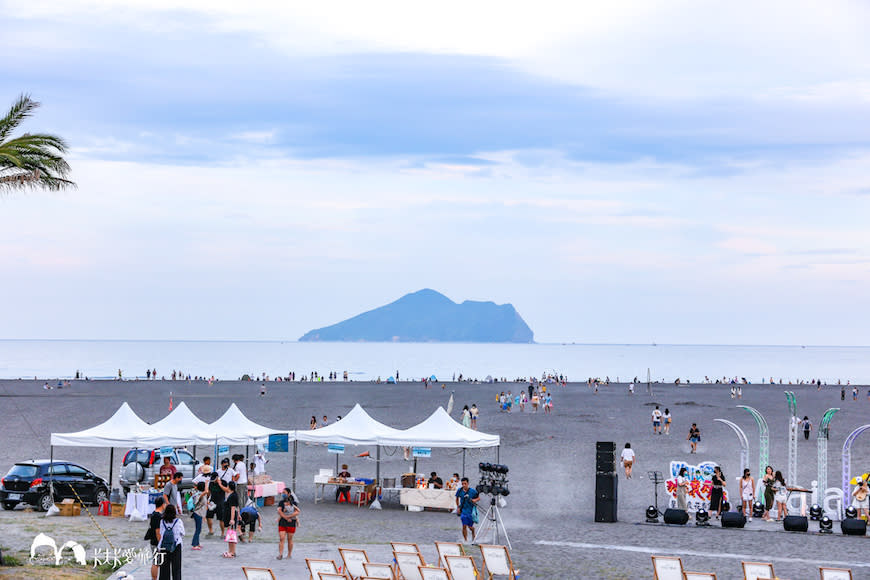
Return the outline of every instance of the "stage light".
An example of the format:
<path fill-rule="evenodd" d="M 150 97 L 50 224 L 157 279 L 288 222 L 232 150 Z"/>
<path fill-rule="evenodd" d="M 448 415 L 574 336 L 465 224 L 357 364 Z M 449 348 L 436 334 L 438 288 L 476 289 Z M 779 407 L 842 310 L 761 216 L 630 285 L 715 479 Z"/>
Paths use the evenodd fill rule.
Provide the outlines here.
<path fill-rule="evenodd" d="M 829 516 L 824 515 L 819 522 L 819 533 L 826 534 L 832 534 L 833 522 Z"/>
<path fill-rule="evenodd" d="M 654 506 L 650 505 L 646 510 L 646 523 L 658 523 L 658 509 Z"/>
<path fill-rule="evenodd" d="M 853 519 L 857 518 L 857 511 L 855 507 L 849 506 L 845 511 L 845 518 L 848 519 Z"/>
<path fill-rule="evenodd" d="M 822 509 L 819 504 L 813 504 L 809 509 L 810 520 L 816 521 L 820 520 L 824 514 Z"/>
<path fill-rule="evenodd" d="M 755 501 L 752 506 L 752 516 L 758 518 L 763 516 L 765 511 L 764 506 L 760 501 Z"/>
<path fill-rule="evenodd" d="M 696 519 L 696 526 L 710 526 L 709 519 L 709 514 L 703 507 L 696 512 L 695 521 Z"/>

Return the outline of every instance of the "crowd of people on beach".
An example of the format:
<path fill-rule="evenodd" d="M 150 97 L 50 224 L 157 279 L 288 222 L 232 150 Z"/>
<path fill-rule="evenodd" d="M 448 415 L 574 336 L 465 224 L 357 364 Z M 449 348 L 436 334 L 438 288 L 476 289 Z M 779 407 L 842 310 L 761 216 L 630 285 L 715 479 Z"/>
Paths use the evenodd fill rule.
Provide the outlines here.
<path fill-rule="evenodd" d="M 547 385 L 542 382 L 538 387 L 530 383 L 526 391 L 521 391 L 514 395 L 510 390 L 506 392 L 502 390 L 496 397 L 496 402 L 500 412 L 512 413 L 515 408 L 521 412 L 525 412 L 527 404 L 532 413 L 537 413 L 539 408 L 545 413 L 552 413 L 553 401 L 552 393 L 548 392 Z"/>

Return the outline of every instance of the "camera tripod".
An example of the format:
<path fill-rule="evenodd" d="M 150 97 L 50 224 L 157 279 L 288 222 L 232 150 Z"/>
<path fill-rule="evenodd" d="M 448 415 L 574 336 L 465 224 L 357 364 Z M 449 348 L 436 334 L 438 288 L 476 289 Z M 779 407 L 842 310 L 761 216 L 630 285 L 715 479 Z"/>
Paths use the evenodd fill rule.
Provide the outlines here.
<path fill-rule="evenodd" d="M 495 545 L 499 545 L 499 525 L 508 548 L 512 549 L 508 535 L 498 507 L 496 498 L 493 494 L 491 498 L 490 507 L 483 516 L 480 522 L 473 539 L 475 544 L 481 543 L 478 540 L 490 532 L 492 539 L 491 544 Z"/>

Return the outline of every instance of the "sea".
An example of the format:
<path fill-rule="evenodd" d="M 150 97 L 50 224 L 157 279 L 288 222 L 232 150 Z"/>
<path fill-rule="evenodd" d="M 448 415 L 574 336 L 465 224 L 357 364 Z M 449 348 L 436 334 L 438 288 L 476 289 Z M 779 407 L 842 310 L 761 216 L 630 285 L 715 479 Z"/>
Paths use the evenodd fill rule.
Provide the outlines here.
<path fill-rule="evenodd" d="M 248 341 L 79 340 L 0 340 L 0 379 L 72 379 L 77 375 L 94 379 L 116 379 L 120 370 L 123 379 L 145 378 L 147 369 L 156 369 L 158 377 L 185 376 L 237 380 L 246 374 L 254 378 L 286 377 L 293 371 L 298 381 L 304 375 L 337 373 L 340 380 L 346 370 L 350 381 L 370 381 L 398 376 L 400 381 L 428 378 L 444 382 L 457 379 L 524 379 L 548 375 L 565 376 L 571 381 L 583 381 L 591 377 L 626 382 L 631 380 L 698 383 L 708 379 L 744 379 L 752 383 L 782 380 L 784 384 L 818 379 L 826 383 L 870 384 L 870 346 L 792 346 L 625 344 L 511 344 Z"/>

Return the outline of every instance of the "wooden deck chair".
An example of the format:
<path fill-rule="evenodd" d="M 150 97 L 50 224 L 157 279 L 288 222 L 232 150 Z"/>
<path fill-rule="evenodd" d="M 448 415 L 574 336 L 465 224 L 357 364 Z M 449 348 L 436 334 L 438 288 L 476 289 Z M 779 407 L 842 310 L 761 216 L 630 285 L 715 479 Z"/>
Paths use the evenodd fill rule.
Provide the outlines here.
<path fill-rule="evenodd" d="M 489 545 L 481 544 L 480 546 L 483 563 L 483 569 L 486 577 L 490 580 L 496 575 L 507 576 L 512 580 L 516 578 L 517 572 L 514 568 L 508 551 L 506 547 L 501 545 Z"/>
<path fill-rule="evenodd" d="M 338 549 L 344 565 L 344 571 L 352 580 L 364 576 L 366 572 L 363 564 L 369 561 L 365 550 L 344 548 L 339 547 Z"/>
<path fill-rule="evenodd" d="M 420 574 L 423 580 L 450 580 L 450 578 L 447 569 L 438 567 L 432 567 L 420 566 L 419 569 Z"/>
<path fill-rule="evenodd" d="M 416 552 L 393 552 L 393 556 L 397 563 L 397 567 L 400 577 L 406 580 L 422 580 L 419 570 L 419 566 L 425 566 L 422 556 Z"/>
<path fill-rule="evenodd" d="M 247 580 L 261 580 L 265 578 L 271 578 L 271 580 L 275 580 L 274 572 L 270 568 L 248 567 L 243 566 L 242 570 Z"/>
<path fill-rule="evenodd" d="M 742 561 L 741 563 L 743 568 L 744 580 L 750 580 L 771 579 L 775 578 L 773 566 L 771 563 L 748 562 Z"/>
<path fill-rule="evenodd" d="M 651 556 L 654 574 L 654 580 L 684 580 L 684 572 L 681 558 L 668 556 Z"/>
<path fill-rule="evenodd" d="M 417 553 L 422 555 L 418 546 L 416 543 L 390 542 L 393 552 L 410 552 Z"/>
<path fill-rule="evenodd" d="M 393 568 L 390 564 L 366 562 L 364 562 L 363 565 L 367 578 L 379 578 L 387 580 L 396 580 L 396 577 L 394 573 Z"/>
<path fill-rule="evenodd" d="M 319 580 L 348 580 L 347 576 L 343 574 L 337 574 L 322 572 L 318 574 Z"/>
<path fill-rule="evenodd" d="M 445 556 L 450 555 L 459 556 L 463 555 L 461 544 L 454 542 L 437 542 L 436 540 L 435 544 L 437 552 L 438 553 L 441 566 L 447 567 Z"/>
<path fill-rule="evenodd" d="M 319 580 L 319 575 L 321 572 L 326 573 L 339 574 L 338 568 L 333 559 L 332 560 L 305 558 L 307 568 L 309 569 L 310 580 Z"/>
<path fill-rule="evenodd" d="M 696 572 L 684 571 L 685 580 L 716 580 L 716 573 L 706 573 Z"/>
<path fill-rule="evenodd" d="M 852 580 L 852 573 L 850 569 L 833 568 L 825 567 L 820 567 L 819 570 L 821 580 Z"/>
<path fill-rule="evenodd" d="M 453 580 L 478 580 L 478 574 L 475 562 L 471 556 L 459 556 L 447 555 L 445 558 L 447 562 L 447 566 Z"/>

